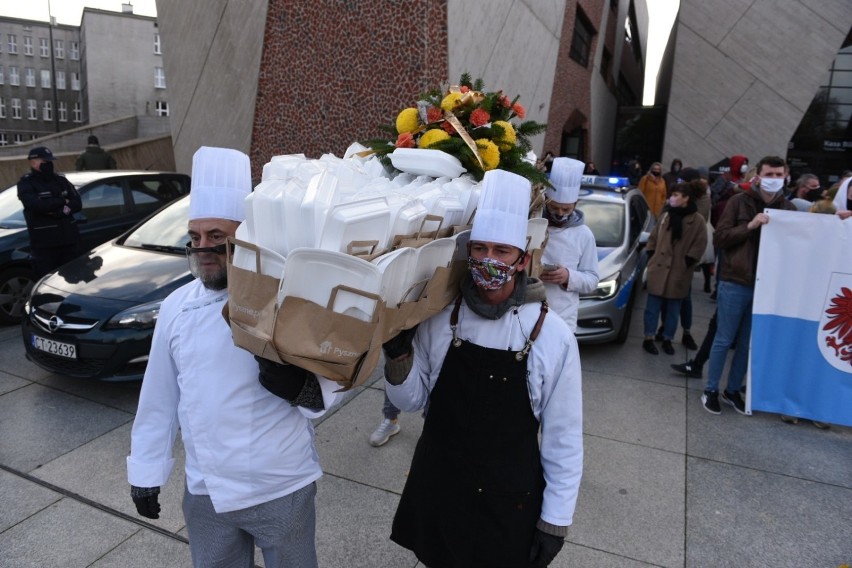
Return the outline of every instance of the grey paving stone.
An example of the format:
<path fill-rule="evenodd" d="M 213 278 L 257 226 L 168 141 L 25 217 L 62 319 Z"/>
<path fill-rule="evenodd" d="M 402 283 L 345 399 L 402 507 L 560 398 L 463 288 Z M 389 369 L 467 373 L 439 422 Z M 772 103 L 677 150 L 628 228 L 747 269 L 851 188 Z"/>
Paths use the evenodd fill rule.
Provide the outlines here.
<path fill-rule="evenodd" d="M 0 533 L 20 522 L 62 498 L 60 494 L 6 471 L 0 470 L 0 511 Z"/>
<path fill-rule="evenodd" d="M 608 375 L 586 370 L 583 375 L 583 406 L 585 434 L 671 451 L 684 453 L 686 447 L 685 426 L 685 388 L 668 386 L 633 379 Z"/>
<path fill-rule="evenodd" d="M 418 562 L 412 553 L 389 540 L 390 530 L 398 499 L 395 493 L 381 490 L 332 475 L 325 475 L 318 483 L 317 506 L 317 549 L 320 566 L 324 568 L 341 568 L 414 567 Z"/>
<path fill-rule="evenodd" d="M 87 567 L 138 531 L 140 527 L 132 523 L 118 519 L 99 510 L 65 498 L 0 534 L 0 549 L 3 553 L 0 559 L 0 566 L 20 568 L 82 568 Z"/>
<path fill-rule="evenodd" d="M 106 382 L 94 380 L 79 379 L 53 374 L 35 380 L 41 385 L 71 394 L 113 408 L 134 414 L 137 410 L 141 381 L 121 382 Z"/>
<path fill-rule="evenodd" d="M 40 368 L 26 359 L 24 346 L 20 335 L 20 331 L 8 338 L 0 340 L 0 361 L 3 361 L 3 370 L 8 373 L 25 379 L 34 380 L 48 376 L 50 373 Z"/>
<path fill-rule="evenodd" d="M 317 448 L 323 468 L 327 473 L 368 485 L 401 494 L 416 443 L 422 430 L 422 419 L 419 413 L 402 413 L 399 418 L 402 431 L 383 446 L 376 448 L 369 444 L 368 437 L 382 420 L 383 390 L 371 388 L 366 389 L 316 429 Z"/>
<path fill-rule="evenodd" d="M 586 435 L 585 440 L 584 472 L 574 521 L 568 535 L 569 542 L 637 561 L 663 566 L 682 567 L 684 560 L 683 542 L 684 536 L 684 484 L 685 464 L 683 455 Z"/>
<path fill-rule="evenodd" d="M 159 499 L 162 509 L 159 519 L 149 519 L 139 516 L 130 497 L 130 486 L 128 482 L 125 457 L 129 454 L 132 423 L 127 423 L 74 449 L 33 472 L 34 476 L 138 519 L 172 532 L 178 532 L 185 524 L 181 508 L 185 482 L 184 464 L 185 454 L 180 436 L 176 440 L 174 452 L 176 462 L 168 483 L 162 489 Z"/>
<path fill-rule="evenodd" d="M 191 568 L 192 564 L 189 548 L 185 543 L 151 531 L 143 529 L 139 531 L 129 539 L 118 546 L 90 566 L 90 568 L 145 568 L 158 567 L 181 568 Z"/>
<path fill-rule="evenodd" d="M 832 484 L 852 489 L 852 428 L 835 426 L 826 431 L 817 429 L 805 419 L 795 426 L 782 422 L 779 415 L 760 412 L 747 416 L 738 414 L 729 406 L 722 404 L 722 415 L 712 415 L 701 408 L 700 392 L 690 392 L 687 414 L 687 446 L 689 455 L 729 464 Z"/>
<path fill-rule="evenodd" d="M 686 567 L 805 567 L 836 567 L 852 562 L 852 490 L 747 468 L 732 467 L 727 464 L 695 458 L 687 458 L 687 510 Z"/>
<path fill-rule="evenodd" d="M 0 395 L 7 393 L 30 384 L 31 382 L 25 379 L 0 371 Z"/>
<path fill-rule="evenodd" d="M 56 390 L 34 384 L 0 396 L 0 430 L 3 434 L 0 438 L 0 462 L 21 471 L 28 472 L 131 420 L 131 414 L 103 406 Z"/>
<path fill-rule="evenodd" d="M 622 568 L 643 568 L 655 565 L 634 560 L 613 554 L 566 542 L 563 548 L 551 564 L 549 568 L 611 568 L 615 567 Z"/>

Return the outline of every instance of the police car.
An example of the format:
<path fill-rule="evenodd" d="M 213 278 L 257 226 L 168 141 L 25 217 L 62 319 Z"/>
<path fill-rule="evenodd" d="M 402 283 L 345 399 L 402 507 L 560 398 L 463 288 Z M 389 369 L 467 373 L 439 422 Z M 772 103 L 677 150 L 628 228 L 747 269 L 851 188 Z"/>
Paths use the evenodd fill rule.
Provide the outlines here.
<path fill-rule="evenodd" d="M 642 193 L 637 189 L 629 186 L 627 178 L 604 176 L 583 176 L 577 208 L 583 212 L 585 221 L 594 235 L 597 246 L 599 283 L 595 291 L 580 298 L 576 336 L 581 343 L 593 343 L 613 341 L 623 343 L 627 338 L 634 304 L 641 282 L 644 269 L 644 256 L 642 252 L 655 222 L 654 218 Z"/>

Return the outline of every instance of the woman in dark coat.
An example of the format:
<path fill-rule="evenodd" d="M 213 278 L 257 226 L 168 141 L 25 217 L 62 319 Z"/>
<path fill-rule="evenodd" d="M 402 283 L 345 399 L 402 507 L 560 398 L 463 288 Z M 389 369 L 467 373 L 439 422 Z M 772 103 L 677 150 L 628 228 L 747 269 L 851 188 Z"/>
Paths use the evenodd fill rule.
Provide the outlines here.
<path fill-rule="evenodd" d="M 693 272 L 705 249 L 707 241 L 705 219 L 696 211 L 696 186 L 688 183 L 679 183 L 672 186 L 671 194 L 651 234 L 646 248 L 648 256 L 647 281 L 648 295 L 644 317 L 644 335 L 643 348 L 647 352 L 655 355 L 659 353 L 654 343 L 655 329 L 664 302 L 666 307 L 662 347 L 667 354 L 675 354 L 671 342 L 675 334 L 682 301 L 689 293 Z"/>

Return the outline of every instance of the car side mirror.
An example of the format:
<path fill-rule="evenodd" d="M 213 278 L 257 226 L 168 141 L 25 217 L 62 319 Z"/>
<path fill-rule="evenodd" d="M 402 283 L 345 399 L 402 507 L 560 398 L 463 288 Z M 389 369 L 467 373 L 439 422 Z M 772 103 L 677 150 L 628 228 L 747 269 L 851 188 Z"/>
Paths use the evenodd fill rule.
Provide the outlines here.
<path fill-rule="evenodd" d="M 650 237 L 650 231 L 642 231 L 639 236 L 638 243 L 638 249 L 641 250 L 645 247 Z"/>

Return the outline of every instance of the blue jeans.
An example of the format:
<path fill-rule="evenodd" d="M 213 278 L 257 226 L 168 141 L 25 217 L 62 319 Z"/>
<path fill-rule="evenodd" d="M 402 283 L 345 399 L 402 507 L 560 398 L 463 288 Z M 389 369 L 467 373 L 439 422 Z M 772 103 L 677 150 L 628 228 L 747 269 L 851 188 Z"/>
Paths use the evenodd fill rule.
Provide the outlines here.
<path fill-rule="evenodd" d="M 663 336 L 665 340 L 672 340 L 676 332 L 680 313 L 682 300 L 680 299 L 668 299 L 648 293 L 644 315 L 644 331 L 645 337 L 651 337 L 655 335 L 657 322 L 659 321 L 661 309 L 664 304 L 666 306 Z"/>
<path fill-rule="evenodd" d="M 400 413 L 400 410 L 392 404 L 385 391 L 384 395 L 383 412 L 384 418 L 391 420 L 396 420 Z"/>
<path fill-rule="evenodd" d="M 751 328 L 752 307 L 754 288 L 727 281 L 720 281 L 718 286 L 717 305 L 717 326 L 716 333 L 709 357 L 709 370 L 706 391 L 717 392 L 729 349 L 736 339 L 736 344 L 725 390 L 732 393 L 740 389 L 747 369 Z"/>

